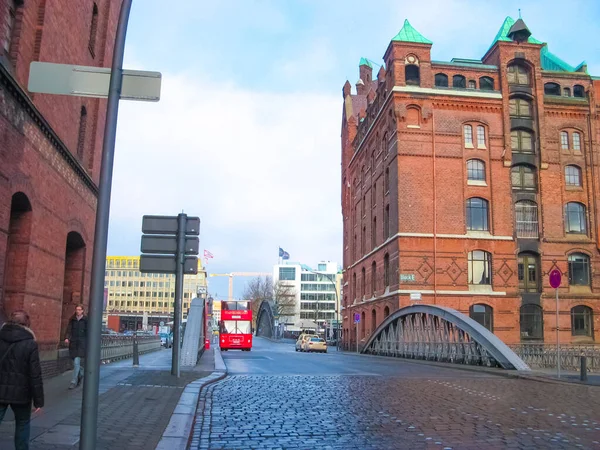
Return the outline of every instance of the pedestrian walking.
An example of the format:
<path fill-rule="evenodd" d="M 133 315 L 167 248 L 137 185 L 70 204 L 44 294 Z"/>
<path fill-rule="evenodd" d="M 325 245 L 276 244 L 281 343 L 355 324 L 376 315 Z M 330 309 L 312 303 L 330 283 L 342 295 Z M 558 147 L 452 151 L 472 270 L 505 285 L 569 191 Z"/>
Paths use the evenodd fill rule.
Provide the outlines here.
<path fill-rule="evenodd" d="M 9 405 L 15 415 L 15 433 L 14 442 L 16 450 L 29 450 L 31 411 L 32 413 L 32 401 L 36 413 L 44 406 L 44 398 L 43 385 L 38 347 L 34 334 L 30 328 L 30 317 L 25 311 L 16 311 L 11 314 L 9 319 L 0 329 L 0 424 L 3 420 Z"/>
<path fill-rule="evenodd" d="M 76 306 L 76 310 L 68 325 L 66 334 L 65 341 L 69 346 L 69 350 L 70 356 L 73 361 L 74 367 L 72 380 L 68 389 L 73 389 L 80 385 L 83 379 L 83 358 L 85 357 L 87 336 L 87 318 L 84 314 L 84 306 L 80 304 Z"/>

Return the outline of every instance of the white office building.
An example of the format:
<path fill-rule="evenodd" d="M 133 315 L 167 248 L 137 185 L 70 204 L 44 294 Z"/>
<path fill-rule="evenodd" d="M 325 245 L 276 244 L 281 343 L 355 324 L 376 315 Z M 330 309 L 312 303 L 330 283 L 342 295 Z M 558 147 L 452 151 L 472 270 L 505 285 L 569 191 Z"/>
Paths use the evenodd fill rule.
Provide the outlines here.
<path fill-rule="evenodd" d="M 278 322 L 282 324 L 287 331 L 300 331 L 304 329 L 318 329 L 320 333 L 327 331 L 327 337 L 337 334 L 332 330 L 336 330 L 340 312 L 340 292 L 342 276 L 336 262 L 323 261 L 318 263 L 316 268 L 293 262 L 286 262 L 274 266 L 273 276 L 276 304 L 279 303 Z M 293 296 L 293 304 L 288 299 Z M 277 299 L 278 293 L 283 299 Z"/>

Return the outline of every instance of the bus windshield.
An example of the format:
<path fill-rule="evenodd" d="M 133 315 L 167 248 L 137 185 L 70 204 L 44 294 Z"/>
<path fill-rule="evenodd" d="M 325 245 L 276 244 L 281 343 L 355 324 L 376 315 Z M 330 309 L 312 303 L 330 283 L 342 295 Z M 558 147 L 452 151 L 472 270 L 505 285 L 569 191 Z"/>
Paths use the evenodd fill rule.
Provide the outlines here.
<path fill-rule="evenodd" d="M 224 320 L 221 326 L 221 334 L 251 334 L 251 321 Z"/>

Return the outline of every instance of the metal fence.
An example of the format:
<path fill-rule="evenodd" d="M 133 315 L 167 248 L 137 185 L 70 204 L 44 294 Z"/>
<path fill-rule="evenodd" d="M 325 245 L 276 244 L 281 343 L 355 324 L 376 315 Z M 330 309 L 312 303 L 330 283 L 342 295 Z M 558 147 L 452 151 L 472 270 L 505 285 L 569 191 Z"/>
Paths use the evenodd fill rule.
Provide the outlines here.
<path fill-rule="evenodd" d="M 571 371 L 580 371 L 580 366 L 581 356 L 586 356 L 587 360 L 587 369 L 589 372 L 600 373 L 600 345 L 596 345 L 592 344 L 588 345 L 565 344 L 560 346 L 560 357 L 561 369 Z M 513 344 L 508 346 L 533 369 L 552 369 L 557 367 L 557 349 L 556 345 L 548 344 L 529 344 Z"/>
<path fill-rule="evenodd" d="M 116 360 L 129 358 L 133 356 L 133 348 L 134 336 L 102 336 L 101 351 L 101 359 L 102 363 L 108 363 Z M 147 336 L 137 336 L 139 355 L 162 349 L 161 337 L 153 335 Z"/>

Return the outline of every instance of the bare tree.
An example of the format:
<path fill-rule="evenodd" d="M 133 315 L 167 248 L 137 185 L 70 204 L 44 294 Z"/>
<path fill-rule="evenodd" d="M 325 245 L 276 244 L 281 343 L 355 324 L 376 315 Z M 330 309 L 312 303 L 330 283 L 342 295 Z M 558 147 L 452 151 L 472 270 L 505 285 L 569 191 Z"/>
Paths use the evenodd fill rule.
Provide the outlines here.
<path fill-rule="evenodd" d="M 265 277 L 256 277 L 249 281 L 245 288 L 243 296 L 245 300 L 252 300 L 252 310 L 253 316 L 252 325 L 255 330 L 257 325 L 256 322 L 258 312 L 263 301 L 273 299 L 273 284 L 272 279 L 269 275 Z"/>
<path fill-rule="evenodd" d="M 294 317 L 296 310 L 296 294 L 293 287 L 278 280 L 273 287 L 273 296 L 276 309 L 275 313 L 279 316 L 279 322 L 286 323 L 288 318 Z"/>

